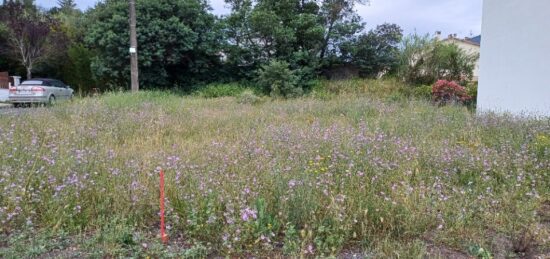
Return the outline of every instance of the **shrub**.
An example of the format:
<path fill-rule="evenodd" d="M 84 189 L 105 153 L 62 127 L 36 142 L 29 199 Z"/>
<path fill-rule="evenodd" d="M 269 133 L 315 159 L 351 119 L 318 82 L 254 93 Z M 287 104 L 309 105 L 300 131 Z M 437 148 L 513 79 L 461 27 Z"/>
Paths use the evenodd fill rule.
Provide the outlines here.
<path fill-rule="evenodd" d="M 438 42 L 436 42 L 434 46 L 431 64 L 429 69 L 431 69 L 433 76 L 437 79 L 444 79 L 450 81 L 466 82 L 472 80 L 476 62 L 480 57 L 476 54 L 470 54 L 461 49 L 455 44 L 449 44 Z"/>
<path fill-rule="evenodd" d="M 257 80 L 260 86 L 274 97 L 278 97 L 291 98 L 301 96 L 303 93 L 303 89 L 298 83 L 298 77 L 295 71 L 289 69 L 289 63 L 282 61 L 273 61 L 267 65 L 265 65 L 259 70 Z"/>
<path fill-rule="evenodd" d="M 532 149 L 535 153 L 540 159 L 544 159 L 545 157 L 549 157 L 550 159 L 550 136 L 542 134 L 538 134 L 532 143 Z"/>
<path fill-rule="evenodd" d="M 433 87 L 430 85 L 420 85 L 422 86 L 417 86 L 412 89 L 412 95 L 415 97 L 423 99 L 428 99 L 432 98 L 432 93 Z"/>
<path fill-rule="evenodd" d="M 234 97 L 238 96 L 245 91 L 245 88 L 235 83 L 231 83 L 227 84 L 211 84 L 204 87 L 198 90 L 196 93 L 198 95 L 205 98 L 216 98 L 229 96 Z"/>
<path fill-rule="evenodd" d="M 403 40 L 400 48 L 398 72 L 398 77 L 403 81 L 410 84 L 432 84 L 434 79 L 430 75 L 429 70 L 427 69 L 429 61 L 431 58 L 434 41 L 430 39 L 429 35 L 421 36 L 415 34 L 405 37 Z"/>
<path fill-rule="evenodd" d="M 472 101 L 476 101 L 477 100 L 478 92 L 478 84 L 479 83 L 475 82 L 466 87 L 467 91 L 467 94 L 472 97 Z"/>
<path fill-rule="evenodd" d="M 421 36 L 417 35 L 412 35 L 405 38 L 402 43 L 399 61 L 398 75 L 402 81 L 411 84 L 432 84 L 438 79 L 443 79 L 451 81 L 458 81 L 462 82 L 472 79 L 476 61 L 479 59 L 478 55 L 468 53 L 461 49 L 456 44 L 448 44 L 436 41 L 435 39 L 431 39 L 430 35 Z"/>
<path fill-rule="evenodd" d="M 245 90 L 245 91 L 241 93 L 238 97 L 238 103 L 243 104 L 251 104 L 253 105 L 258 104 L 262 102 L 262 98 L 258 96 L 251 90 Z"/>
<path fill-rule="evenodd" d="M 464 104 L 473 99 L 467 93 L 465 88 L 459 85 L 453 81 L 439 80 L 434 84 L 432 91 L 432 97 L 434 102 L 440 105 L 443 105 L 451 103 L 457 103 Z"/>

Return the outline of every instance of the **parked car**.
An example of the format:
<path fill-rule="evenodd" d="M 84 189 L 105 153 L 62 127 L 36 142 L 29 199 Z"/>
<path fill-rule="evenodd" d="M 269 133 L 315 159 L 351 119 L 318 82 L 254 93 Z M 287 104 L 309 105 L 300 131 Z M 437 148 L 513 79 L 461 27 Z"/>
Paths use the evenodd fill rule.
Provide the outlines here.
<path fill-rule="evenodd" d="M 60 81 L 53 79 L 37 78 L 35 79 L 23 81 L 19 86 L 9 88 L 9 102 L 14 104 L 16 106 L 23 104 L 53 104 L 57 101 L 64 100 L 69 100 L 73 98 L 74 90 Z"/>

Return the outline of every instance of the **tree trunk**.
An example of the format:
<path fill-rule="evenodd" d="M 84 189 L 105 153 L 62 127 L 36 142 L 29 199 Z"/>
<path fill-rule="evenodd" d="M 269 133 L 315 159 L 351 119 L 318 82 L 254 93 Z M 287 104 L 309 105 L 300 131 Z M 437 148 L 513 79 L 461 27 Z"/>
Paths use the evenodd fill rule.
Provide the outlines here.
<path fill-rule="evenodd" d="M 27 67 L 27 80 L 33 79 L 32 78 L 32 67 Z"/>
<path fill-rule="evenodd" d="M 329 26 L 328 31 L 323 43 L 322 49 L 320 54 L 320 58 L 321 60 L 324 59 L 328 46 L 328 44 L 330 40 L 330 38 L 334 24 L 334 21 L 331 21 Z"/>

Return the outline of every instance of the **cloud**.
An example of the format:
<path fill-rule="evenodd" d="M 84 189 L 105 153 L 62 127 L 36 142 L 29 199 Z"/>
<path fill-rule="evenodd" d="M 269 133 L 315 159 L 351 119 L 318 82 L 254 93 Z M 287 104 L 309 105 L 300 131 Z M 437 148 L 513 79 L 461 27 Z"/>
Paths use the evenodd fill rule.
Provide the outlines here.
<path fill-rule="evenodd" d="M 482 0 L 441 0 L 437 1 L 431 0 L 371 0 L 369 5 L 358 6 L 357 11 L 367 23 L 368 27 L 371 28 L 384 22 L 395 23 L 401 26 L 406 33 L 411 33 L 416 32 L 421 34 L 432 33 L 436 31 L 442 31 L 448 34 L 456 33 L 463 36 L 468 36 L 471 34 L 479 34 L 481 30 Z"/>
<path fill-rule="evenodd" d="M 75 0 L 76 3 L 79 8 L 84 10 L 90 8 L 94 6 L 96 2 L 99 2 L 96 0 Z M 37 5 L 47 8 L 49 8 L 57 6 L 57 1 L 55 0 L 36 0 Z"/>
<path fill-rule="evenodd" d="M 401 26 L 407 34 L 416 32 L 421 34 L 432 33 L 436 31 L 443 31 L 444 34 L 451 34 L 456 33 L 462 36 L 477 35 L 481 33 L 481 24 L 482 0 L 370 0 L 370 4 L 358 6 L 357 10 L 367 24 L 367 28 L 373 28 L 377 25 L 387 22 L 391 23 L 395 23 Z M 224 0 L 211 0 L 210 2 L 214 13 L 218 15 L 228 14 L 229 10 L 226 7 Z M 76 0 L 79 8 L 86 9 L 94 6 L 97 0 Z M 52 0 L 37 0 L 38 4 L 44 7 L 49 8 L 56 5 L 56 1 Z"/>

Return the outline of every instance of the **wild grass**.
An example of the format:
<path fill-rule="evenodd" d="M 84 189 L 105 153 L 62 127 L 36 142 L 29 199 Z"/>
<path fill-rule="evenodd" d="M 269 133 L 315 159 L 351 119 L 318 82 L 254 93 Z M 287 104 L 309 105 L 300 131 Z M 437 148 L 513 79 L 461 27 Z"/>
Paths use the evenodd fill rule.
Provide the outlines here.
<path fill-rule="evenodd" d="M 438 256 L 438 247 L 472 255 L 483 249 L 493 254 L 519 255 L 529 252 L 513 248 L 520 238 L 529 237 L 529 251 L 543 251 L 550 246 L 550 225 L 544 219 L 545 205 L 550 203 L 550 121 L 487 114 L 478 116 L 461 106 L 435 107 L 427 102 L 396 95 L 397 82 L 366 82 L 340 82 L 354 87 L 330 85 L 338 91 L 313 91 L 310 97 L 288 100 L 270 100 L 250 105 L 232 97 L 209 99 L 176 96 L 165 92 L 113 93 L 97 98 L 87 98 L 51 108 L 34 108 L 17 115 L 0 115 L 0 257 L 45 256 L 148 256 L 203 257 L 208 255 L 311 256 L 339 256 L 352 251 L 376 258 Z M 166 248 L 158 243 L 158 171 L 165 169 L 167 180 L 167 220 L 171 244 Z M 502 248 L 503 239 L 512 245 Z"/>

